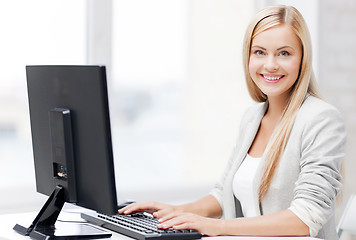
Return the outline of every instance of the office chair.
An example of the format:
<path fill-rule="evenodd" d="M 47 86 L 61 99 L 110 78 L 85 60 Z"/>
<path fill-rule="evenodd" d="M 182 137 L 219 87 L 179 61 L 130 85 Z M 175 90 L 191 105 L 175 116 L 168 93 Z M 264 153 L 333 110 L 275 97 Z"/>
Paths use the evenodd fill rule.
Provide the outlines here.
<path fill-rule="evenodd" d="M 349 199 L 344 210 L 337 227 L 337 231 L 339 238 L 344 230 L 352 234 L 355 234 L 356 236 L 356 195 L 354 194 L 352 194 Z"/>

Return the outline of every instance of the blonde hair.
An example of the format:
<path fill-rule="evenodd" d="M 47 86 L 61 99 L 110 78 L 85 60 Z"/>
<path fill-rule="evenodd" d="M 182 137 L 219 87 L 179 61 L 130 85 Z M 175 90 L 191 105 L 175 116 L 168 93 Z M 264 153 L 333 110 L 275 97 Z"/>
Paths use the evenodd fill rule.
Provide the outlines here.
<path fill-rule="evenodd" d="M 295 33 L 300 42 L 302 49 L 302 58 L 298 77 L 292 88 L 290 96 L 279 123 L 273 134 L 266 157 L 266 163 L 259 191 L 259 201 L 266 195 L 276 170 L 289 138 L 297 113 L 305 98 L 308 93 L 313 96 L 321 98 L 315 79 L 312 67 L 312 51 L 310 35 L 306 24 L 302 16 L 298 10 L 293 7 L 280 5 L 281 6 L 270 6 L 260 11 L 250 23 L 246 31 L 243 47 L 243 59 L 245 76 L 249 93 L 253 100 L 260 102 L 265 102 L 268 100 L 266 95 L 261 91 L 251 78 L 249 71 L 249 60 L 251 52 L 251 42 L 256 35 L 262 32 L 278 25 L 287 24 Z"/>

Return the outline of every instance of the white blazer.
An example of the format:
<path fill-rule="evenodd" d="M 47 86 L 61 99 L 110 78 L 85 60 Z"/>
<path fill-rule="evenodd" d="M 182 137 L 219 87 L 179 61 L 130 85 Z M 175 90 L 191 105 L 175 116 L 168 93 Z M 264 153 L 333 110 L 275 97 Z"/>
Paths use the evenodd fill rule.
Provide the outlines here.
<path fill-rule="evenodd" d="M 342 190 L 341 177 L 339 172 L 342 159 L 344 158 L 346 145 L 346 134 L 344 122 L 339 112 L 331 105 L 315 97 L 308 95 L 298 113 L 289 139 L 267 194 L 260 204 L 258 198 L 258 191 L 262 177 L 264 164 L 259 165 L 254 180 L 254 203 L 256 211 L 261 215 L 265 215 L 287 209 L 291 210 L 309 227 L 311 236 L 326 239 L 337 239 L 334 217 L 334 208 L 336 195 Z M 243 217 L 239 201 L 234 196 L 232 187 L 233 177 L 244 159 L 255 137 L 262 119 L 268 106 L 268 102 L 255 104 L 248 109 L 241 121 L 237 142 L 231 157 L 222 176 L 210 193 L 217 199 L 223 210 L 223 218 L 228 219 L 239 217 Z M 263 164 L 265 153 L 262 157 Z"/>

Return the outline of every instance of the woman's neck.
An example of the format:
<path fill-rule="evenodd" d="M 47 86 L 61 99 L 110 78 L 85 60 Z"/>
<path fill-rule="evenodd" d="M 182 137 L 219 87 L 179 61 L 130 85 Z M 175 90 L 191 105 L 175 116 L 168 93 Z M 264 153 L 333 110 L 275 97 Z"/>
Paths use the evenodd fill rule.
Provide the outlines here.
<path fill-rule="evenodd" d="M 269 119 L 273 119 L 278 122 L 288 102 L 288 99 L 285 97 L 269 97 L 268 100 L 269 104 L 268 109 L 265 116 L 269 118 Z"/>

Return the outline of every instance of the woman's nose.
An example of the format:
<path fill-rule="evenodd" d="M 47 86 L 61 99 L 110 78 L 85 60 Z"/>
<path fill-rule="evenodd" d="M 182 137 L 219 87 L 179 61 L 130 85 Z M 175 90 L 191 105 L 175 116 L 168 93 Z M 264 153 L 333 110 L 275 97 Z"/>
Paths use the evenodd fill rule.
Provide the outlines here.
<path fill-rule="evenodd" d="M 275 57 L 273 56 L 269 56 L 266 60 L 265 64 L 264 65 L 265 69 L 269 72 L 276 72 L 279 68 L 278 62 L 277 61 Z"/>

